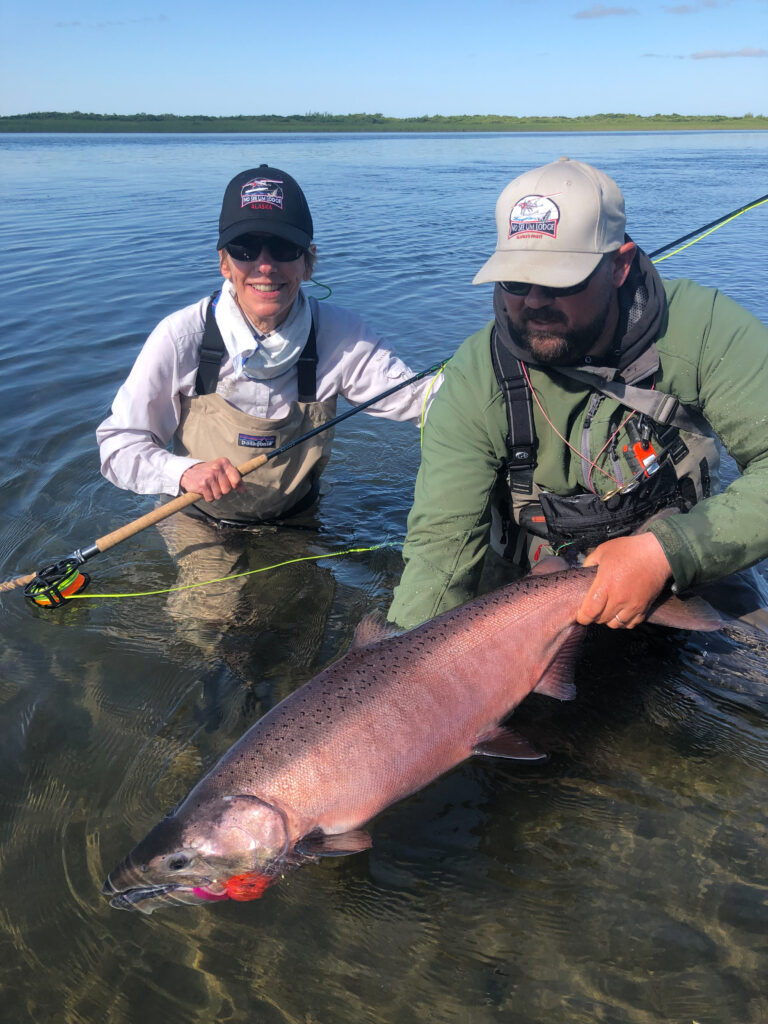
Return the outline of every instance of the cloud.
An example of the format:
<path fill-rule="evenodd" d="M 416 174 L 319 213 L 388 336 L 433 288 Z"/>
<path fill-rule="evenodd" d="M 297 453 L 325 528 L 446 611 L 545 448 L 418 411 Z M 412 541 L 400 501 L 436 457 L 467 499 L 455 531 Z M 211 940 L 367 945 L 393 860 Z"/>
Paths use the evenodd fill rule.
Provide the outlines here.
<path fill-rule="evenodd" d="M 764 58 L 768 57 L 768 50 L 751 47 L 744 47 L 740 50 L 736 51 L 708 50 L 691 54 L 691 58 L 695 60 L 708 59 L 717 59 L 739 57 L 760 57 Z"/>
<path fill-rule="evenodd" d="M 575 19 L 590 19 L 622 15 L 634 15 L 639 12 L 634 8 L 606 7 L 600 3 L 596 3 L 590 8 L 576 13 L 571 16 Z"/>
<path fill-rule="evenodd" d="M 667 13 L 682 15 L 695 14 L 705 9 L 713 9 L 719 6 L 717 0 L 698 0 L 700 1 L 692 4 L 687 3 L 683 3 L 673 6 L 665 6 L 664 9 Z"/>
<path fill-rule="evenodd" d="M 642 54 L 642 58 L 669 59 L 681 60 L 686 59 L 700 60 L 705 59 L 721 59 L 737 57 L 751 57 L 764 58 L 768 57 L 768 50 L 749 47 L 743 47 L 741 50 L 735 51 L 707 50 L 688 55 L 676 54 L 664 54 L 649 52 Z"/>

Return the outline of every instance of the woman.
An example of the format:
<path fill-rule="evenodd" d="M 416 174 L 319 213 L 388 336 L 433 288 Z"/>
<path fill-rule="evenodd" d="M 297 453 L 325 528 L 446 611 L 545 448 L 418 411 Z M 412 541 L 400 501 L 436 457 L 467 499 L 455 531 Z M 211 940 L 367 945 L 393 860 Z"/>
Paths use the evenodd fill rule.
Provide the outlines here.
<path fill-rule="evenodd" d="M 289 174 L 265 164 L 236 175 L 226 188 L 220 213 L 218 249 L 224 283 L 220 292 L 168 316 L 150 335 L 113 404 L 112 413 L 97 429 L 103 475 L 117 486 L 139 493 L 200 493 L 203 499 L 188 511 L 197 519 L 193 531 L 187 514 L 172 517 L 164 534 L 172 552 L 182 559 L 185 547 L 217 546 L 211 562 L 196 558 L 196 575 L 221 572 L 220 547 L 209 525 L 244 527 L 285 521 L 310 508 L 318 498 L 318 481 L 331 453 L 332 429 L 318 435 L 242 479 L 236 467 L 257 453 L 253 449 L 274 450 L 334 417 L 338 394 L 359 405 L 413 375 L 358 316 L 328 303 L 306 298 L 300 286 L 310 279 L 316 255 L 311 214 L 303 191 Z M 418 424 L 433 379 L 426 378 L 371 406 L 368 413 Z"/>

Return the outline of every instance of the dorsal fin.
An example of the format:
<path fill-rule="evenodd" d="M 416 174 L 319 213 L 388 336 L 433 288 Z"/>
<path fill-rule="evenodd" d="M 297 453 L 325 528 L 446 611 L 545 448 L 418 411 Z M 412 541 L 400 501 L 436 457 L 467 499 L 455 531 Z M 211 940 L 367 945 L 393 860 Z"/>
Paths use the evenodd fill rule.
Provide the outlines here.
<path fill-rule="evenodd" d="M 351 647 L 355 648 L 364 646 L 395 635 L 399 632 L 396 626 L 386 620 L 385 616 L 380 612 L 373 612 L 368 614 L 359 622 L 354 634 Z"/>
<path fill-rule="evenodd" d="M 563 556 L 551 555 L 544 558 L 533 566 L 530 571 L 530 575 L 541 576 L 556 572 L 568 570 L 572 567 Z"/>

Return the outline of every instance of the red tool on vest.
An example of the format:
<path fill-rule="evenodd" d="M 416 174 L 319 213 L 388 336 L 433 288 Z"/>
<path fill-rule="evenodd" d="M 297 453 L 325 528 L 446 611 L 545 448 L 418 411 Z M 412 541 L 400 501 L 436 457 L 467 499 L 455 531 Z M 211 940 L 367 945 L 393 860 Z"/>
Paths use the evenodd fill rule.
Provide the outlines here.
<path fill-rule="evenodd" d="M 650 440 L 650 425 L 646 423 L 642 414 L 637 425 L 632 417 L 626 422 L 626 431 L 631 443 L 624 445 L 623 452 L 635 474 L 642 472 L 648 478 L 659 469 L 659 463 L 658 456 Z"/>

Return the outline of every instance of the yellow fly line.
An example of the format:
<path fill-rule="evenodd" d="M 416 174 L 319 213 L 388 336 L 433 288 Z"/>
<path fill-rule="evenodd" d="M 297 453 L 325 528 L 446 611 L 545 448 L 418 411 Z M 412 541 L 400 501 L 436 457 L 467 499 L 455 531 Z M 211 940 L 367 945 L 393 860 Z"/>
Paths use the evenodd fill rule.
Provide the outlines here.
<path fill-rule="evenodd" d="M 654 264 L 661 262 L 678 254 L 689 247 L 707 237 L 715 231 L 746 213 L 768 202 L 768 197 L 765 197 L 745 207 L 690 241 L 668 254 L 652 260 Z"/>
<path fill-rule="evenodd" d="M 344 556 L 349 554 L 370 552 L 389 546 L 385 544 L 378 544 L 373 546 L 347 549 L 343 551 L 298 557 L 271 565 L 205 581 L 182 585 L 174 587 L 147 591 L 126 593 L 74 594 L 66 597 L 66 601 L 75 600 L 106 599 L 141 597 L 161 595 L 198 588 L 284 567 L 293 564 L 309 561 L 316 561 Z"/>

